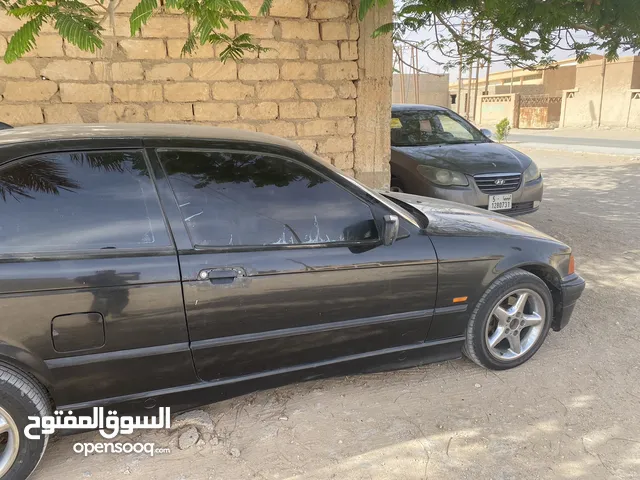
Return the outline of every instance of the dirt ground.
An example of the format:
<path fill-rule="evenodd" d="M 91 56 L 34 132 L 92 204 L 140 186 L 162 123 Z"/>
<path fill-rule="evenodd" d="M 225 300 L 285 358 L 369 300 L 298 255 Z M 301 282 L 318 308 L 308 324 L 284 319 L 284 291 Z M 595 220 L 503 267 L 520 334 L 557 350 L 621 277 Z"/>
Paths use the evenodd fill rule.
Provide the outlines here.
<path fill-rule="evenodd" d="M 542 349 L 524 366 L 505 372 L 489 372 L 464 359 L 401 371 L 315 381 L 252 394 L 203 408 L 216 431 L 209 433 L 200 426 L 200 441 L 186 450 L 179 449 L 178 439 L 187 426 L 166 432 L 118 437 L 119 441 L 155 442 L 157 447 L 169 446 L 172 452 L 158 456 L 97 454 L 85 458 L 72 452 L 72 444 L 99 439 L 97 432 L 54 439 L 33 478 L 40 480 L 95 479 L 350 479 L 640 479 L 640 214 L 640 158 L 533 150 L 529 153 L 544 170 L 546 185 L 545 199 L 539 212 L 521 219 L 573 246 L 579 271 L 589 283 L 568 327 L 560 333 L 551 333 Z"/>

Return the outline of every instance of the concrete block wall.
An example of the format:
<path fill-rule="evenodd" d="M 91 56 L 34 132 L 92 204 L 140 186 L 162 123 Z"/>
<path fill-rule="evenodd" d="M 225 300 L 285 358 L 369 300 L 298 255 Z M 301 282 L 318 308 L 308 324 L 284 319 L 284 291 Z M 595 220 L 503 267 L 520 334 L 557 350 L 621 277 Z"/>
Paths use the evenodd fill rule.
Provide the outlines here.
<path fill-rule="evenodd" d="M 640 57 L 621 57 L 617 62 L 607 62 L 604 72 L 604 84 L 603 80 L 603 60 L 595 60 L 586 62 L 577 66 L 575 89 L 565 90 L 560 125 L 564 127 L 595 127 L 599 125 L 606 127 L 627 127 L 638 128 L 636 99 L 634 89 L 640 88 Z"/>
<path fill-rule="evenodd" d="M 392 99 L 393 103 L 420 104 L 436 105 L 449 108 L 451 102 L 449 91 L 449 74 L 417 74 L 417 81 L 415 74 L 403 74 L 393 73 Z M 416 99 L 416 84 L 417 82 L 418 97 Z"/>
<path fill-rule="evenodd" d="M 502 95 L 489 95 L 480 97 L 480 102 L 478 106 L 478 119 L 477 124 L 494 130 L 496 125 L 506 117 L 509 121 L 512 128 L 518 128 L 519 94 L 504 94 Z"/>
<path fill-rule="evenodd" d="M 9 65 L 0 64 L 0 120 L 15 126 L 48 123 L 141 122 L 190 122 L 251 130 L 292 138 L 309 151 L 316 152 L 351 175 L 366 177 L 368 183 L 379 187 L 388 181 L 388 153 L 381 151 L 382 167 L 367 155 L 355 161 L 356 112 L 372 108 L 367 103 L 380 104 L 378 97 L 391 97 L 391 40 L 366 38 L 359 42 L 361 28 L 356 19 L 357 2 L 350 0 L 275 0 L 269 17 L 229 26 L 231 33 L 250 33 L 269 51 L 248 54 L 245 61 L 221 63 L 218 59 L 222 47 L 201 46 L 193 56 L 181 58 L 180 51 L 191 26 L 187 18 L 164 10 L 152 18 L 135 39 L 129 36 L 129 15 L 138 0 L 123 0 L 118 8 L 113 27 L 106 19 L 104 48 L 94 54 L 81 51 L 65 42 L 47 26 L 35 49 L 24 58 Z M 388 120 L 382 110 L 377 124 L 363 123 L 357 136 L 363 144 L 376 144 L 376 139 L 388 131 Z M 16 19 L 0 14 L 0 54 L 4 53 L 7 41 L 21 23 Z M 365 49 L 372 56 L 388 55 L 388 74 L 385 59 L 377 60 L 384 66 L 368 69 L 359 53 Z M 358 98 L 359 84 L 368 85 L 371 81 L 382 86 L 378 95 L 366 94 Z M 253 16 L 257 12 L 262 0 L 242 0 Z M 381 22 L 391 15 L 390 7 L 370 21 Z M 371 31 L 380 23 L 366 27 Z M 384 150 L 384 143 L 375 147 Z"/>

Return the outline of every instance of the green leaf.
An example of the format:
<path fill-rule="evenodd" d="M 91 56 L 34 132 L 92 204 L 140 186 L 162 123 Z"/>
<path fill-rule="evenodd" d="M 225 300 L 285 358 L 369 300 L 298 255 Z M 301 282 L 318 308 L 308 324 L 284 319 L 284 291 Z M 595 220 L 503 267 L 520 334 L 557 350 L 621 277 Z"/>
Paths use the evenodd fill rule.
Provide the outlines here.
<path fill-rule="evenodd" d="M 11 63 L 26 53 L 32 50 L 35 46 L 36 42 L 35 38 L 39 33 L 42 27 L 44 20 L 44 16 L 38 16 L 28 21 L 19 28 L 13 35 L 8 43 L 4 58 L 5 63 Z"/>
<path fill-rule="evenodd" d="M 363 20 L 367 12 L 372 8 L 376 1 L 377 0 L 361 0 L 358 12 L 358 16 L 360 20 Z"/>
<path fill-rule="evenodd" d="M 358 16 L 359 20 L 363 20 L 366 15 L 374 6 L 378 7 L 382 7 L 389 3 L 390 0 L 361 0 L 358 12 Z"/>
<path fill-rule="evenodd" d="M 97 35 L 102 29 L 98 23 L 89 18 L 76 14 L 58 12 L 53 15 L 55 22 L 55 27 L 63 38 L 84 51 L 95 52 L 96 49 L 100 49 L 103 45 L 103 40 Z"/>
<path fill-rule="evenodd" d="M 252 42 L 253 38 L 251 34 L 245 33 L 243 34 L 237 35 L 232 41 L 235 43 L 242 43 L 253 44 Z"/>
<path fill-rule="evenodd" d="M 258 14 L 261 16 L 265 16 L 269 14 L 269 10 L 271 9 L 272 5 L 272 0 L 264 0 L 259 10 Z"/>
<path fill-rule="evenodd" d="M 220 59 L 223 64 L 230 59 L 237 61 L 241 59 L 244 53 L 235 45 L 230 44 L 220 52 Z"/>
<path fill-rule="evenodd" d="M 218 33 L 213 33 L 207 38 L 208 42 L 214 45 L 216 45 L 222 43 L 231 43 L 233 42 L 233 38 L 226 34 Z"/>
<path fill-rule="evenodd" d="M 43 4 L 37 4 L 35 5 L 29 5 L 21 7 L 11 9 L 7 10 L 7 14 L 18 18 L 31 17 L 41 16 L 45 16 L 51 13 L 51 7 Z"/>
<path fill-rule="evenodd" d="M 147 23 L 153 12 L 158 6 L 157 0 L 141 0 L 131 13 L 130 20 L 130 27 L 131 35 L 134 36 L 140 30 L 141 26 Z"/>
<path fill-rule="evenodd" d="M 255 51 L 260 52 L 269 50 L 253 43 L 253 37 L 249 34 L 241 34 L 229 41 L 227 47 L 220 52 L 220 60 L 224 63 L 230 59 L 236 61 L 241 60 L 246 51 Z"/>
<path fill-rule="evenodd" d="M 247 16 L 249 16 L 249 12 L 248 11 L 241 1 L 237 0 L 227 0 L 227 10 Z M 272 0 L 268 0 L 269 2 Z"/>
<path fill-rule="evenodd" d="M 393 31 L 395 29 L 396 25 L 396 24 L 392 22 L 390 23 L 384 24 L 380 26 L 373 32 L 372 37 L 376 38 L 389 33 Z"/>
<path fill-rule="evenodd" d="M 187 38 L 187 39 L 181 50 L 181 57 L 188 55 L 193 53 L 197 47 L 197 38 L 193 32 L 191 32 Z"/>
<path fill-rule="evenodd" d="M 240 22 L 249 21 L 253 19 L 253 17 L 245 15 L 229 14 L 231 15 L 228 15 L 227 19 L 233 22 Z"/>
<path fill-rule="evenodd" d="M 92 8 L 78 0 L 57 0 L 57 5 L 59 8 L 69 12 L 70 13 L 76 13 L 92 17 L 96 16 L 96 12 Z"/>

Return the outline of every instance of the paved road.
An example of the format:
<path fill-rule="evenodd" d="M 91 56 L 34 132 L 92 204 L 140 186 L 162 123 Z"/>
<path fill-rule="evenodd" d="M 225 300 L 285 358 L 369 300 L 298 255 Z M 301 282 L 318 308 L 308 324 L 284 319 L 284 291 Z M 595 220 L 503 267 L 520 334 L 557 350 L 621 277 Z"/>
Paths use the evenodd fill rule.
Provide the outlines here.
<path fill-rule="evenodd" d="M 170 447 L 172 453 L 150 457 L 143 455 L 93 455 L 87 458 L 72 452 L 73 443 L 101 440 L 96 432 L 53 440 L 33 478 L 38 480 L 111 479 L 153 480 L 320 479 L 360 480 L 368 479 L 511 480 L 599 480 L 640 478 L 640 319 L 640 162 L 625 157 L 586 155 L 565 152 L 533 151 L 528 153 L 544 168 L 546 183 L 545 199 L 539 212 L 523 219 L 575 247 L 578 269 L 589 283 L 569 325 L 562 333 L 551 333 L 542 349 L 526 365 L 505 372 L 489 372 L 464 359 L 400 371 L 314 381 L 252 394 L 205 407 L 199 426 L 201 441 L 185 450 L 178 448 L 178 438 L 186 428 L 117 438 L 121 442 L 153 442 L 159 447 Z"/>
<path fill-rule="evenodd" d="M 509 135 L 509 141 L 526 143 L 562 145 L 572 145 L 590 147 L 605 147 L 631 149 L 636 150 L 640 150 L 640 140 L 609 139 L 605 138 L 574 137 L 538 134 L 534 135 L 516 133 Z"/>

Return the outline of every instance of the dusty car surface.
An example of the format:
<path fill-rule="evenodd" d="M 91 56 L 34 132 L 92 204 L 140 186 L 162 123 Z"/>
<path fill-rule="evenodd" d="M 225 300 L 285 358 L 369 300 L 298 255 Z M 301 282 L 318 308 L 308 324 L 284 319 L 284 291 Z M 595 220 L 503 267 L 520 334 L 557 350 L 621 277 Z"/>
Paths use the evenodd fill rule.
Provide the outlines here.
<path fill-rule="evenodd" d="M 490 132 L 481 132 L 463 118 L 447 108 L 424 105 L 393 105 L 391 124 L 391 186 L 393 191 L 408 193 L 453 201 L 494 211 L 511 216 L 532 213 L 538 209 L 543 197 L 543 178 L 536 164 L 526 155 L 514 149 L 489 140 Z"/>
<path fill-rule="evenodd" d="M 491 369 L 508 369 L 524 363 L 540 348 L 549 330 L 563 329 L 585 284 L 575 272 L 571 248 L 517 220 L 462 205 L 399 193 L 383 196 L 361 185 L 292 142 L 249 132 L 182 125 L 50 125 L 0 131 L 0 434 L 4 448 L 0 454 L 0 474 L 13 479 L 26 478 L 41 459 L 48 437 L 30 441 L 23 433 L 28 417 L 50 415 L 55 410 L 82 412 L 101 405 L 124 413 L 169 405 L 177 411 L 270 386 L 322 376 L 408 366 L 459 357 L 463 351 L 472 361 Z"/>

